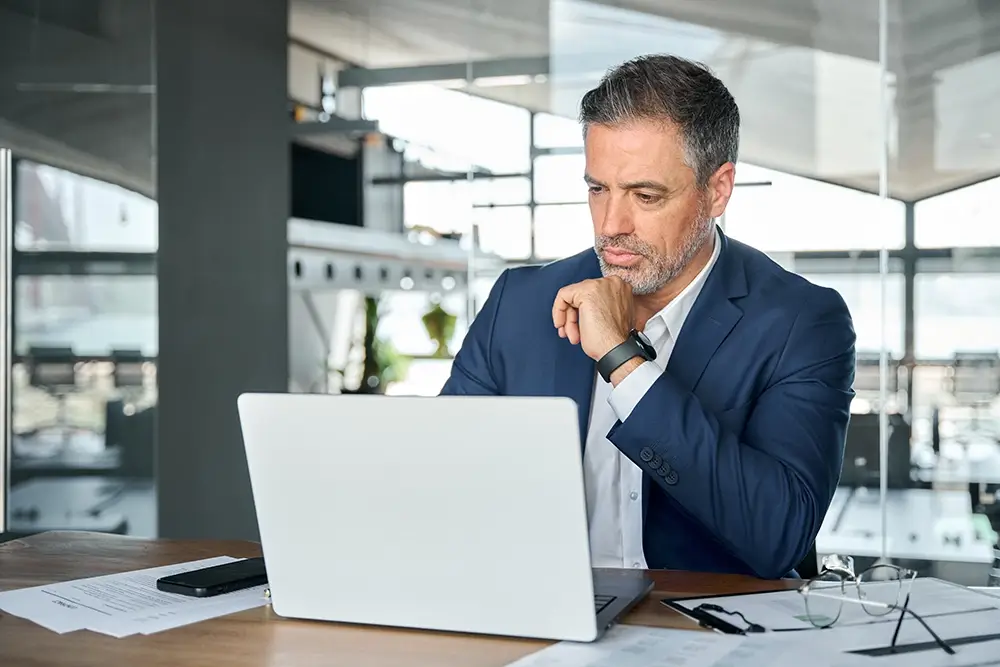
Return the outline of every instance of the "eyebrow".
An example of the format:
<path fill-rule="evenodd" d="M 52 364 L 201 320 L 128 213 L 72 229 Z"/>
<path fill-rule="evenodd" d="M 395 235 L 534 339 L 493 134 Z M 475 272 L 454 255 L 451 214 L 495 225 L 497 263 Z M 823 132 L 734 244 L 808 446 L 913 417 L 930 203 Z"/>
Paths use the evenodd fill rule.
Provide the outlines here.
<path fill-rule="evenodd" d="M 626 182 L 619 185 L 624 189 L 632 190 L 643 189 L 652 190 L 663 193 L 667 193 L 670 189 L 663 184 L 647 180 L 639 181 Z M 584 180 L 589 184 L 604 187 L 608 185 L 595 179 L 588 174 L 584 174 Z"/>

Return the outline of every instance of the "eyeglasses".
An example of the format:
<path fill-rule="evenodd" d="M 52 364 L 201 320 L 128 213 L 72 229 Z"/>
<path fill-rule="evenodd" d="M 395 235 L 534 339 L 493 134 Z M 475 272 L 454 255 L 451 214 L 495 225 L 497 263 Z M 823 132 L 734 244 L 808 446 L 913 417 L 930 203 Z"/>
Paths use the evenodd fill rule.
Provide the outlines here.
<path fill-rule="evenodd" d="M 836 624 L 845 609 L 844 602 L 859 606 L 868 615 L 874 617 L 885 617 L 895 611 L 900 612 L 893 635 L 890 651 L 895 647 L 902 621 L 908 613 L 923 626 L 941 649 L 950 654 L 955 654 L 954 649 L 938 636 L 920 616 L 909 608 L 910 588 L 917 575 L 915 571 L 888 564 L 878 564 L 855 576 L 849 559 L 836 559 L 831 562 L 827 561 L 821 574 L 801 586 L 798 591 L 805 598 L 806 618 L 809 623 L 818 628 L 826 628 Z"/>
<path fill-rule="evenodd" d="M 904 618 L 909 614 L 924 627 L 940 648 L 949 654 L 955 654 L 954 649 L 936 634 L 920 616 L 909 608 L 910 588 L 917 575 L 915 571 L 886 564 L 877 564 L 856 576 L 853 571 L 853 559 L 834 557 L 825 559 L 820 575 L 808 581 L 796 590 L 804 599 L 806 612 L 804 619 L 815 628 L 830 628 L 842 618 L 845 609 L 860 608 L 870 617 L 886 617 L 896 610 L 900 612 L 889 647 L 880 653 L 894 653 L 898 636 Z M 805 627 L 789 628 L 767 628 L 746 618 L 741 612 L 727 610 L 718 604 L 706 603 L 696 607 L 696 612 L 710 612 L 740 618 L 746 627 L 735 631 L 742 633 L 760 633 L 769 631 L 782 631 L 805 630 Z"/>

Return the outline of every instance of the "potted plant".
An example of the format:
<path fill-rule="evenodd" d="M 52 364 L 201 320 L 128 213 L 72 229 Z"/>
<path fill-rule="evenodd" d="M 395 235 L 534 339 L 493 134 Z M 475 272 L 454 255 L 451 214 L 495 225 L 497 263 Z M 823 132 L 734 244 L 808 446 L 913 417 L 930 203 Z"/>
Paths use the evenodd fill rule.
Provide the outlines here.
<path fill-rule="evenodd" d="M 447 358 L 451 356 L 448 347 L 455 332 L 457 317 L 444 309 L 439 301 L 434 303 L 427 313 L 423 316 L 422 320 L 426 331 L 431 340 L 436 343 L 436 349 L 432 355 L 436 358 Z"/>
<path fill-rule="evenodd" d="M 363 341 L 364 359 L 361 384 L 356 391 L 347 391 L 342 393 L 375 394 L 383 394 L 390 383 L 402 380 L 406 373 L 409 360 L 397 352 L 392 345 L 377 335 L 378 324 L 382 313 L 379 298 L 367 296 L 364 303 L 365 313 L 365 325 Z"/>

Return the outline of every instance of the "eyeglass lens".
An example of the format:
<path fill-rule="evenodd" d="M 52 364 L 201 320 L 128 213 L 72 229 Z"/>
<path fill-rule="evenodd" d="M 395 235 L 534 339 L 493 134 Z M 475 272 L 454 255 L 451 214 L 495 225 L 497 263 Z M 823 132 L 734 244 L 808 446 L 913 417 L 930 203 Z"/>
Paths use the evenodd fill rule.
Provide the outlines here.
<path fill-rule="evenodd" d="M 816 627 L 829 627 L 838 621 L 843 612 L 844 606 L 843 597 L 850 597 L 861 602 L 861 606 L 867 614 L 874 616 L 882 616 L 892 613 L 900 603 L 903 584 L 910 574 L 906 571 L 892 565 L 877 565 L 864 571 L 855 578 L 850 576 L 849 572 L 839 571 L 827 571 L 810 581 L 805 599 L 807 620 Z"/>

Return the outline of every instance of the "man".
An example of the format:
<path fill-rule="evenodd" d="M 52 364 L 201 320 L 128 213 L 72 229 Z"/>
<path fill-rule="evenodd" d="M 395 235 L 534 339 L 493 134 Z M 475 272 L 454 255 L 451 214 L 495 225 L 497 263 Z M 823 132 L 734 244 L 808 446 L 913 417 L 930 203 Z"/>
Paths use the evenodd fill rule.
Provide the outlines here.
<path fill-rule="evenodd" d="M 791 574 L 813 545 L 839 479 L 854 376 L 855 332 L 841 296 L 784 270 L 761 253 L 726 237 L 715 225 L 733 192 L 740 112 L 725 86 L 703 66 L 666 55 L 632 60 L 609 72 L 581 101 L 589 201 L 595 232 L 595 249 L 544 266 L 510 269 L 500 276 L 457 355 L 443 394 L 568 396 L 579 404 L 592 558 L 595 566 L 661 568 L 742 573 L 773 579 Z"/>

